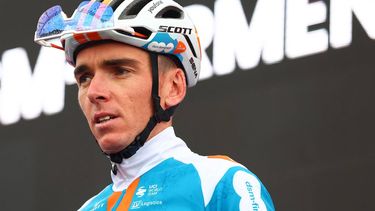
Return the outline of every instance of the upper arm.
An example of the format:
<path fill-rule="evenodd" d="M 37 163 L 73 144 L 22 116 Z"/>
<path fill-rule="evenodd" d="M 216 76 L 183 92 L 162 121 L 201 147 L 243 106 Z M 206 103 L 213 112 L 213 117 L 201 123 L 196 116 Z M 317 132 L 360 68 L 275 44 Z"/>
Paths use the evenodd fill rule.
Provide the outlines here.
<path fill-rule="evenodd" d="M 252 173 L 246 169 L 242 167 L 235 167 L 228 170 L 216 187 L 212 198 L 208 206 L 208 210 L 223 210 L 230 211 L 234 210 L 243 211 L 247 211 L 251 210 L 256 211 L 271 211 L 275 210 L 272 200 L 268 192 L 264 186 L 256 176 Z"/>
<path fill-rule="evenodd" d="M 260 181 L 255 175 L 248 171 L 237 171 L 233 176 L 233 187 L 234 191 L 240 198 L 239 206 L 239 210 L 250 210 L 263 211 L 274 210 L 272 200 L 268 192 L 264 186 Z"/>

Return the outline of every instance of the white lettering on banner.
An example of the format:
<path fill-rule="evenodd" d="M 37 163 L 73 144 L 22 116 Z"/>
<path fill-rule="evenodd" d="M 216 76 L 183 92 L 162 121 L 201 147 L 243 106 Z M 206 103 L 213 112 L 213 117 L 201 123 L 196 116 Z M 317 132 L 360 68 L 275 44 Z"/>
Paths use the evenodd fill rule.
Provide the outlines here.
<path fill-rule="evenodd" d="M 1 86 L 2 72 L 2 64 L 0 61 L 0 89 L 1 91 Z M 0 92 L 0 94 L 1 94 L 1 93 Z"/>
<path fill-rule="evenodd" d="M 259 0 L 254 11 L 250 25 L 248 23 L 240 0 L 217 0 L 215 4 L 215 32 L 213 52 L 213 58 L 214 70 L 217 75 L 221 75 L 228 74 L 234 71 L 236 66 L 236 58 L 240 68 L 246 70 L 257 66 L 263 51 L 263 58 L 266 63 L 273 63 L 281 61 L 283 57 L 284 23 L 284 1 L 264 0 Z"/>
<path fill-rule="evenodd" d="M 326 5 L 323 2 L 319 1 L 313 3 L 309 3 L 309 0 L 287 0 L 286 31 L 286 53 L 289 58 L 295 58 L 323 52 L 328 49 L 328 34 L 326 29 L 320 29 L 309 32 L 308 29 L 309 26 L 322 23 L 326 21 L 327 11 Z"/>
<path fill-rule="evenodd" d="M 248 70 L 256 67 L 261 59 L 266 64 L 281 62 L 285 56 L 292 59 L 324 52 L 328 49 L 330 43 L 333 48 L 342 48 L 350 45 L 352 41 L 353 15 L 357 18 L 369 38 L 375 39 L 375 0 L 330 0 L 330 17 L 327 17 L 327 5 L 322 1 L 315 1 L 311 4 L 309 0 L 258 0 L 251 18 L 250 24 L 248 23 L 241 0 L 216 0 L 214 7 L 214 12 L 205 6 L 197 4 L 186 7 L 187 11 L 195 24 L 201 37 L 202 57 L 200 80 L 208 79 L 216 75 L 224 75 L 232 73 L 236 68 L 236 64 L 243 70 Z M 43 112 L 48 115 L 55 114 L 62 111 L 64 105 L 65 85 L 74 84 L 73 68 L 64 61 L 64 53 L 58 50 L 42 47 L 38 57 L 34 71 L 32 71 L 26 51 L 21 48 L 12 49 L 4 52 L 0 64 L 0 124 L 7 125 L 18 122 L 21 118 L 28 119 L 37 118 Z M 309 31 L 310 26 L 327 22 L 329 18 L 329 30 L 322 28 Z M 213 57 L 211 62 L 206 51 L 213 43 Z"/>
<path fill-rule="evenodd" d="M 16 48 L 5 52 L 2 57 L 2 73 L 0 95 L 0 122 L 5 125 L 12 124 L 20 120 L 21 116 L 25 119 L 34 119 L 41 115 L 42 110 L 47 114 L 54 114 L 62 111 L 64 104 L 65 78 L 64 74 L 65 69 L 64 54 L 53 49 L 43 48 L 42 47 L 34 70 L 32 74 L 28 57 L 26 51 L 21 48 Z"/>
<path fill-rule="evenodd" d="M 331 46 L 335 48 L 339 48 L 346 47 L 350 45 L 352 41 L 352 31 L 353 23 L 352 25 L 353 14 L 355 15 L 365 30 L 367 34 L 371 39 L 375 39 L 375 4 L 375 0 L 330 0 L 330 40 Z"/>

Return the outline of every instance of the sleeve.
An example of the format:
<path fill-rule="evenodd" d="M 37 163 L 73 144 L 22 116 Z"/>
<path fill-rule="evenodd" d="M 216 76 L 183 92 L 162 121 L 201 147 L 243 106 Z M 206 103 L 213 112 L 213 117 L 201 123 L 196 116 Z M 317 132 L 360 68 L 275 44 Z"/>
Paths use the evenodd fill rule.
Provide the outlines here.
<path fill-rule="evenodd" d="M 228 170 L 216 187 L 214 192 L 213 197 L 208 207 L 208 210 L 235 211 L 233 210 L 244 211 L 274 211 L 275 209 L 271 198 L 268 192 L 264 186 L 258 178 L 253 173 L 246 169 L 242 167 L 235 167 Z"/>

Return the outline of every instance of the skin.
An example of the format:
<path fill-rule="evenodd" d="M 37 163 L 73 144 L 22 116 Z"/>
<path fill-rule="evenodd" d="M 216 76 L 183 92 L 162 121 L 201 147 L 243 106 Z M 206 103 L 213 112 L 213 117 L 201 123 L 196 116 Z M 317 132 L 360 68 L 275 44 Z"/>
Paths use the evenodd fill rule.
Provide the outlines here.
<path fill-rule="evenodd" d="M 99 145 L 103 152 L 110 154 L 120 151 L 130 144 L 134 139 L 145 127 L 153 113 L 153 108 L 151 99 L 152 79 L 150 59 L 147 52 L 132 46 L 115 42 L 109 42 L 91 46 L 80 51 L 77 56 L 76 63 L 75 76 L 78 87 L 78 98 L 79 104 L 87 120 L 89 126 Z M 186 80 L 183 71 L 175 65 L 170 65 L 166 58 L 159 56 L 159 95 L 161 98 L 161 106 L 165 109 L 181 102 L 185 96 L 186 92 Z M 168 127 L 172 125 L 172 119 L 168 122 L 158 123 L 150 134 L 149 139 Z M 111 116 L 110 120 L 102 122 L 99 120 L 107 116 Z"/>

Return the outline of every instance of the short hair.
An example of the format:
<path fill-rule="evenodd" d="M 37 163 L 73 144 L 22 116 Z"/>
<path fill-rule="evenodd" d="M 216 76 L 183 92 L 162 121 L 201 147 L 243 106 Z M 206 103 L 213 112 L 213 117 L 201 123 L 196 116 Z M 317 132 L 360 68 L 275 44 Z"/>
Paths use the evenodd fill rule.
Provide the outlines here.
<path fill-rule="evenodd" d="M 159 54 L 158 58 L 158 62 L 159 68 L 161 71 L 167 71 L 174 68 L 178 68 L 178 66 L 175 61 L 175 60 L 170 57 L 172 56 L 163 55 Z"/>

